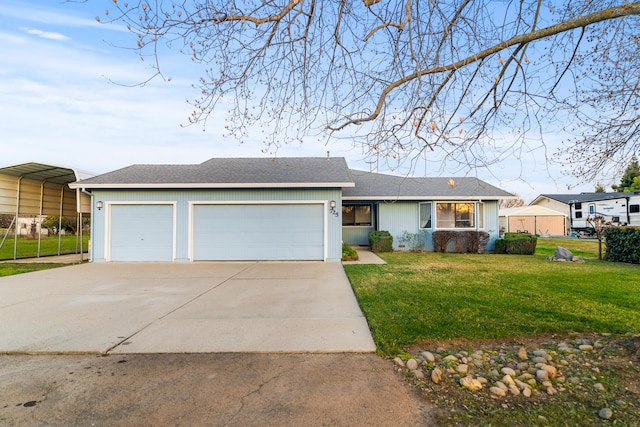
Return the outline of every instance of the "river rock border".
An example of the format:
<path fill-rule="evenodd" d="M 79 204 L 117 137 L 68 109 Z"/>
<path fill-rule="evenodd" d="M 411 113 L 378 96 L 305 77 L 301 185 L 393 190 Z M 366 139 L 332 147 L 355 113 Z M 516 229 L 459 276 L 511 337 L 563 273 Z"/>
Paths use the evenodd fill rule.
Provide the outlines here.
<path fill-rule="evenodd" d="M 411 357 L 397 357 L 393 360 L 397 370 L 416 382 L 439 384 L 444 381 L 451 381 L 474 393 L 483 393 L 493 399 L 505 399 L 509 396 L 538 397 L 542 394 L 553 396 L 566 390 L 567 387 L 591 389 L 595 392 L 604 392 L 604 385 L 596 380 L 600 370 L 593 362 L 598 359 L 608 343 L 612 334 L 604 334 L 594 338 L 581 338 L 552 341 L 532 347 L 525 345 L 503 344 L 496 348 L 477 349 L 471 352 L 451 350 L 442 346 L 421 351 Z M 602 408 L 599 413 L 601 419 L 610 419 L 613 415 L 611 408 Z M 576 365 L 589 368 L 590 376 L 575 374 L 579 369 L 572 369 Z M 638 335 L 627 334 L 629 338 Z"/>

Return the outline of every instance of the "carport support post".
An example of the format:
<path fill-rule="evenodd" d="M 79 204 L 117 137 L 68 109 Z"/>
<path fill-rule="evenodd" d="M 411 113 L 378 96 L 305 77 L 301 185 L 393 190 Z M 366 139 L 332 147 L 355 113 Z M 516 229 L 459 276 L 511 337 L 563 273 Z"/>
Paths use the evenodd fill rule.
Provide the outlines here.
<path fill-rule="evenodd" d="M 17 249 L 18 231 L 19 233 L 18 227 L 19 223 L 18 223 L 20 207 L 20 192 L 21 186 L 22 176 L 20 176 L 17 183 L 16 207 L 15 223 L 14 230 L 14 248 L 13 259 L 16 260 L 17 258 Z"/>
<path fill-rule="evenodd" d="M 40 203 L 39 211 L 39 215 L 40 227 L 38 231 L 38 238 L 37 255 L 38 259 L 40 257 L 41 249 L 41 237 L 42 227 L 41 225 L 43 213 L 44 195 L 44 188 L 46 180 L 43 180 L 41 184 Z"/>

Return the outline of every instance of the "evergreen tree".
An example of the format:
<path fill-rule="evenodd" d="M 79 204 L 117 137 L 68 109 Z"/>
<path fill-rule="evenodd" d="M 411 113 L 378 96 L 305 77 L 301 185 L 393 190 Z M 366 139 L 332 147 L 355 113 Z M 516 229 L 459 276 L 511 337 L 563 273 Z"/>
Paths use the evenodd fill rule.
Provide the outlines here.
<path fill-rule="evenodd" d="M 635 155 L 634 155 L 631 160 L 630 164 L 626 168 L 619 185 L 612 185 L 612 190 L 620 192 L 629 192 L 637 190 L 640 190 L 640 188 L 636 188 L 634 180 L 636 177 L 640 177 L 640 166 L 637 159 Z"/>

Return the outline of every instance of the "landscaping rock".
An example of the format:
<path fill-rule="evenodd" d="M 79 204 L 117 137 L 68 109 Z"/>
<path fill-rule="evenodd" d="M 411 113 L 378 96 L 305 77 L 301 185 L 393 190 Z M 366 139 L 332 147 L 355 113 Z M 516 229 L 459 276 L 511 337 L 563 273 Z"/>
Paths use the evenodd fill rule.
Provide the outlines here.
<path fill-rule="evenodd" d="M 573 258 L 573 254 L 567 249 L 563 247 L 559 246 L 558 245 L 555 249 L 554 258 L 557 260 L 572 261 Z"/>
<path fill-rule="evenodd" d="M 613 415 L 613 413 L 611 409 L 609 408 L 604 408 L 600 410 L 598 416 L 602 419 L 606 419 L 606 420 L 610 419 Z"/>
<path fill-rule="evenodd" d="M 499 387 L 493 386 L 495 387 L 490 387 L 490 393 L 494 396 L 500 397 L 504 397 L 506 394 L 506 390 Z"/>
<path fill-rule="evenodd" d="M 516 375 L 516 372 L 512 369 L 508 367 L 503 367 L 501 370 L 501 372 L 505 375 L 512 377 Z"/>
<path fill-rule="evenodd" d="M 467 376 L 460 379 L 460 383 L 463 387 L 473 391 L 481 390 L 483 387 L 482 383 L 476 379 L 470 376 Z"/>
<path fill-rule="evenodd" d="M 406 363 L 406 367 L 410 370 L 416 370 L 418 367 L 419 366 L 417 360 L 415 359 L 409 359 Z"/>
<path fill-rule="evenodd" d="M 528 355 L 525 347 L 520 347 L 520 348 L 517 355 L 520 360 L 528 360 Z"/>
<path fill-rule="evenodd" d="M 439 384 L 442 378 L 443 374 L 442 370 L 440 368 L 436 368 L 432 370 L 431 375 L 431 379 L 433 383 L 438 384 Z"/>
<path fill-rule="evenodd" d="M 425 375 L 424 374 L 421 370 L 414 370 L 413 369 L 412 374 L 416 379 L 424 379 Z"/>
<path fill-rule="evenodd" d="M 426 351 L 425 351 L 421 353 L 421 354 L 423 358 L 426 362 L 433 363 L 435 362 L 435 357 L 432 352 Z"/>

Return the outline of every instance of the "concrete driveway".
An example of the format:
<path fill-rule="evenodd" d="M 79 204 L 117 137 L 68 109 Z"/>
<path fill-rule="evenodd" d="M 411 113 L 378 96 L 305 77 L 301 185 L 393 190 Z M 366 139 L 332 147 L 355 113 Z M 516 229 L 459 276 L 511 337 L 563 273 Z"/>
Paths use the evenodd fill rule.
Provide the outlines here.
<path fill-rule="evenodd" d="M 341 265 L 337 263 L 299 262 L 236 262 L 204 263 L 90 263 L 0 278 L 0 353 L 193 353 L 226 352 L 375 352 L 375 347 L 370 332 Z"/>

